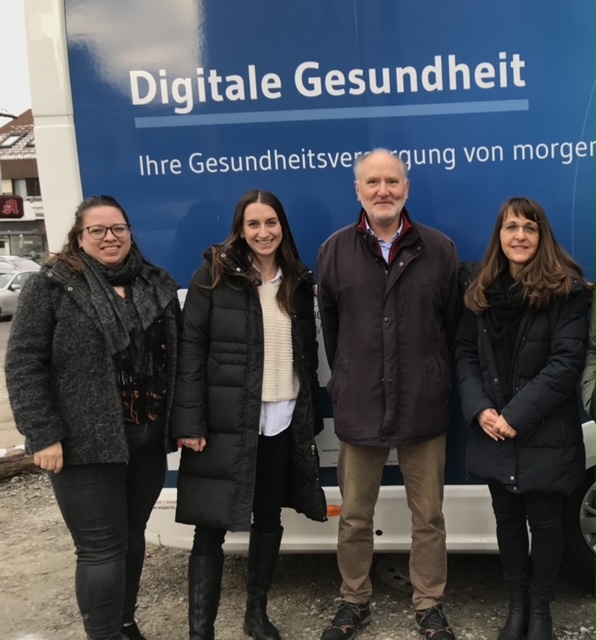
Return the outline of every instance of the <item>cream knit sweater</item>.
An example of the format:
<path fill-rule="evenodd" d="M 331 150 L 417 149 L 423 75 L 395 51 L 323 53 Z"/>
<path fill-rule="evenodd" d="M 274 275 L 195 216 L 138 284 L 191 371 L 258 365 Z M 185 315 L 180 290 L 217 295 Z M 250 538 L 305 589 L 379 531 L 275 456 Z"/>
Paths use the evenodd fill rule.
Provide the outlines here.
<path fill-rule="evenodd" d="M 291 319 L 286 312 L 281 309 L 276 299 L 280 284 L 267 283 L 257 287 L 259 294 L 262 309 L 264 336 L 264 363 L 262 397 L 263 402 L 277 402 L 296 398 L 299 390 L 299 382 L 293 366 L 292 330 Z"/>

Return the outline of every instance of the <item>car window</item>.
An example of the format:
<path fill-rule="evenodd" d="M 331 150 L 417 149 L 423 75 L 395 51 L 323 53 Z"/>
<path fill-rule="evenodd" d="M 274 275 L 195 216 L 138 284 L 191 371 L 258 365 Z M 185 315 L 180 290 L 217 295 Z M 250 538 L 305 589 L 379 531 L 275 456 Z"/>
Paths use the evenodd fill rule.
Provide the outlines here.
<path fill-rule="evenodd" d="M 6 286 L 9 282 L 13 276 L 13 274 L 9 273 L 0 273 L 0 288 L 2 288 Z"/>
<path fill-rule="evenodd" d="M 27 280 L 31 277 L 32 273 L 33 272 L 25 272 L 16 275 L 11 283 L 11 285 L 19 285 L 22 287 Z"/>

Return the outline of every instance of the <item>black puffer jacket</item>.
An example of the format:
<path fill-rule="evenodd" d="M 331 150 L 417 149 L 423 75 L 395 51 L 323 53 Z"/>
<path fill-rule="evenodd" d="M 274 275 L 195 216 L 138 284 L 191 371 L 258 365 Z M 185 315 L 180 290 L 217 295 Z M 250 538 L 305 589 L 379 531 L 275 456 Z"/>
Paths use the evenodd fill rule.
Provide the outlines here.
<path fill-rule="evenodd" d="M 179 365 L 173 419 L 174 437 L 207 437 L 207 447 L 199 454 L 183 447 L 178 476 L 177 521 L 185 523 L 237 531 L 248 530 L 251 524 L 260 412 L 264 354 L 262 312 L 257 288 L 248 278 L 238 277 L 213 289 L 206 288 L 211 282 L 210 267 L 205 263 L 193 276 L 183 311 L 183 329 L 179 354 Z M 312 272 L 301 263 L 295 278 L 292 327 L 294 359 L 300 383 L 300 390 L 291 424 L 292 452 L 287 504 L 312 519 L 322 521 L 326 519 L 325 497 L 319 481 L 319 459 L 314 437 L 323 427 L 317 369 L 318 365 Z M 228 253 L 228 258 L 236 265 L 234 258 Z"/>
<path fill-rule="evenodd" d="M 505 391 L 500 384 L 484 315 L 477 316 L 465 308 L 456 339 L 456 363 L 459 389 L 465 421 L 471 426 L 466 451 L 467 470 L 474 476 L 497 481 L 514 491 L 522 493 L 532 491 L 569 494 L 574 490 L 584 475 L 585 456 L 577 394 L 577 385 L 584 361 L 586 332 L 587 294 L 578 281 L 570 297 L 557 299 L 547 309 L 540 311 L 528 309 L 523 316 L 513 356 L 511 402 L 504 403 Z M 494 407 L 519 434 L 517 438 L 496 442 L 487 436 L 475 418 L 481 410 Z"/>

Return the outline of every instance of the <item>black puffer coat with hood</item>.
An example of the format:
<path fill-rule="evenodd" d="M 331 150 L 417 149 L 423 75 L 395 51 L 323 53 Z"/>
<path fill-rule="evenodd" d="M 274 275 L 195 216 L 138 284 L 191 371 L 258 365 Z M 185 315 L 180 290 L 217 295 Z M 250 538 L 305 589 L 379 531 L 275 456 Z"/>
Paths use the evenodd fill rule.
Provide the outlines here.
<path fill-rule="evenodd" d="M 210 250 L 205 253 L 206 261 L 193 276 L 183 311 L 183 328 L 180 345 L 177 384 L 172 422 L 173 436 L 179 438 L 207 438 L 207 447 L 199 454 L 183 447 L 178 476 L 177 522 L 237 531 L 250 530 L 260 417 L 264 354 L 262 311 L 256 283 L 245 277 L 229 279 L 211 290 Z M 300 262 L 294 277 L 292 332 L 294 362 L 300 385 L 300 390 L 290 428 L 292 437 L 291 468 L 287 486 L 287 505 L 314 520 L 326 521 L 326 502 L 319 480 L 319 458 L 314 436 L 322 430 L 323 425 L 317 369 L 318 364 L 312 272 Z M 229 251 L 227 257 L 238 272 L 247 270 Z"/>

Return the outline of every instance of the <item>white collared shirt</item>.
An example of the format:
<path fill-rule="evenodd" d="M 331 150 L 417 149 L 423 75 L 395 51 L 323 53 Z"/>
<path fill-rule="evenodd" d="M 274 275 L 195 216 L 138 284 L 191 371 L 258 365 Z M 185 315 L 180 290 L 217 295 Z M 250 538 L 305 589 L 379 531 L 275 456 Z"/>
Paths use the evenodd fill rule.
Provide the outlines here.
<path fill-rule="evenodd" d="M 381 250 L 384 259 L 388 264 L 391 249 L 393 245 L 398 238 L 401 234 L 403 229 L 404 224 L 403 217 L 401 219 L 399 228 L 389 241 L 386 241 L 378 237 L 374 230 L 370 226 L 367 218 L 365 215 L 365 222 L 368 233 L 372 235 L 377 241 Z"/>

